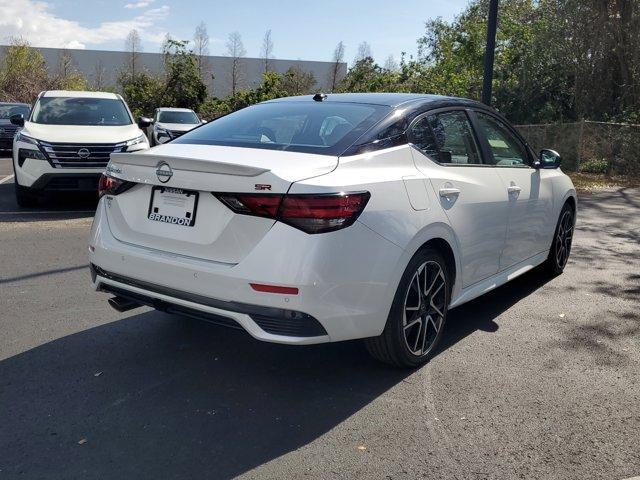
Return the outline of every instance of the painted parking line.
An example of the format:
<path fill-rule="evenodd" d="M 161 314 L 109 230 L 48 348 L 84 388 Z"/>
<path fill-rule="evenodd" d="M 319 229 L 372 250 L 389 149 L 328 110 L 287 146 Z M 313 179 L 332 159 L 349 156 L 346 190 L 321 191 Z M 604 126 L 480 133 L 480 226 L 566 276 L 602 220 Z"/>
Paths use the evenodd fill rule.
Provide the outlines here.
<path fill-rule="evenodd" d="M 33 211 L 25 210 L 23 211 L 6 211 L 4 212 L 0 211 L 0 215 L 32 215 L 53 214 L 55 215 L 74 214 L 95 213 L 95 210 L 82 210 L 78 211 L 68 210 L 63 210 L 41 211 Z"/>
<path fill-rule="evenodd" d="M 14 176 L 13 174 L 5 177 L 0 180 L 0 184 L 2 184 L 6 183 L 10 181 L 14 178 Z"/>

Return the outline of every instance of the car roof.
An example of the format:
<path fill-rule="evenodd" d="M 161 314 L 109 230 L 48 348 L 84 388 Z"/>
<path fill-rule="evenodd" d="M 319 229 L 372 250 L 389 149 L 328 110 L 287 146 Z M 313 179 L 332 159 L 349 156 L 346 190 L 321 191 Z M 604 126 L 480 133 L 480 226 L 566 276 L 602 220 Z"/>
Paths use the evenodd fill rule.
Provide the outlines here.
<path fill-rule="evenodd" d="M 188 112 L 193 112 L 193 110 L 191 109 L 186 108 L 170 107 L 161 107 L 156 109 L 159 111 L 169 111 Z"/>
<path fill-rule="evenodd" d="M 478 102 L 473 100 L 463 98 L 426 94 L 404 93 L 328 93 L 322 102 L 332 102 L 353 103 L 370 104 L 393 107 L 397 107 L 404 104 L 411 103 L 418 103 L 423 104 L 434 103 L 466 105 L 482 105 Z M 314 95 L 306 95 L 302 96 L 288 97 L 271 100 L 264 103 L 279 102 L 300 102 L 313 101 Z"/>
<path fill-rule="evenodd" d="M 81 91 L 50 90 L 43 92 L 42 97 L 58 97 L 81 98 L 93 98 L 114 99 L 118 99 L 120 98 L 117 94 L 109 92 Z"/>

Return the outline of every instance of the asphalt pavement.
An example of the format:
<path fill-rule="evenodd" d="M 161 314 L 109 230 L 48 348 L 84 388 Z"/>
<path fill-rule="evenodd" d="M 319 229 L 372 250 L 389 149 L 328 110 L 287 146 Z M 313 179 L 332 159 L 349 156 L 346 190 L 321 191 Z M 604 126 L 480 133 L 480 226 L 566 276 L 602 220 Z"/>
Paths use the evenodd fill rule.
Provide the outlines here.
<path fill-rule="evenodd" d="M 0 162 L 0 206 L 0 479 L 165 479 L 193 478 L 428 479 L 624 479 L 640 473 L 640 191 L 627 189 L 605 191 L 581 197 L 573 251 L 565 273 L 551 281 L 537 269 L 477 300 L 451 311 L 443 344 L 434 360 L 420 370 L 406 371 L 384 366 L 369 358 L 359 341 L 299 348 L 255 342 L 248 334 L 140 308 L 121 315 L 106 305 L 108 295 L 91 291 L 87 266 L 87 237 L 96 200 L 57 197 L 34 209 L 19 209 L 14 201 L 9 161 Z"/>

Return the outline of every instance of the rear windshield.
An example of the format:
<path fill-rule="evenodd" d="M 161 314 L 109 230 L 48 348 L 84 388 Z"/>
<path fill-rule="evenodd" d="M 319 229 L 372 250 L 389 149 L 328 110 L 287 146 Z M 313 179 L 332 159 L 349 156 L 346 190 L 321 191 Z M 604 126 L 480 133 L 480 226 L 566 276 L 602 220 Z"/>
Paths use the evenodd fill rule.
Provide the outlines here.
<path fill-rule="evenodd" d="M 9 119 L 12 115 L 17 114 L 22 114 L 25 118 L 29 116 L 30 108 L 25 105 L 4 105 L 0 105 L 0 119 Z"/>
<path fill-rule="evenodd" d="M 389 107 L 376 105 L 332 102 L 293 102 L 289 101 L 258 104 L 220 118 L 194 130 L 176 139 L 171 143 L 222 145 L 292 151 L 332 155 L 339 155 L 363 133 L 380 120 L 390 111 Z"/>
<path fill-rule="evenodd" d="M 163 111 L 159 113 L 158 122 L 164 123 L 185 124 L 195 124 L 200 123 L 199 119 L 194 112 L 174 111 Z"/>
<path fill-rule="evenodd" d="M 132 124 L 132 119 L 123 101 L 119 99 L 93 98 L 45 97 L 41 97 L 34 107 L 31 121 L 40 124 L 63 125 L 94 125 L 117 126 Z"/>

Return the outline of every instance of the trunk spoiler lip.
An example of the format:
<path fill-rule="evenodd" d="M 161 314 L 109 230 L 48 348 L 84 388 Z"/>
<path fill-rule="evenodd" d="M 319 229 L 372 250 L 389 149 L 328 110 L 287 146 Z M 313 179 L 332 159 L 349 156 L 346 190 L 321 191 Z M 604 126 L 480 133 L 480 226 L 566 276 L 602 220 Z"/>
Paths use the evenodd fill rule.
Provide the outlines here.
<path fill-rule="evenodd" d="M 183 157 L 177 157 L 169 155 L 149 154 L 140 155 L 135 152 L 112 153 L 109 162 L 124 165 L 155 167 L 162 163 L 167 163 L 175 170 L 189 171 L 201 173 L 208 173 L 250 177 L 254 177 L 270 171 L 270 169 L 245 165 L 237 163 L 225 162 L 206 159 Z"/>

